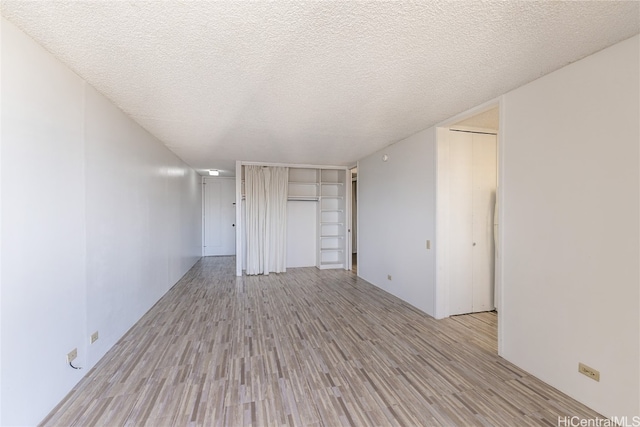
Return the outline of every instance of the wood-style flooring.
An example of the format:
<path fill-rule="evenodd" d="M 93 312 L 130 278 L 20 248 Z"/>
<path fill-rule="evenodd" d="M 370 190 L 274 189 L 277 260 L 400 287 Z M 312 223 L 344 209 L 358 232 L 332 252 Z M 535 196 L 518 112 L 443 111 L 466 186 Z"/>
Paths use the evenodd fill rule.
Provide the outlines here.
<path fill-rule="evenodd" d="M 496 313 L 486 313 L 436 320 L 345 270 L 290 269 L 287 273 L 267 276 L 235 277 L 235 257 L 211 257 L 200 260 L 102 359 L 42 423 L 46 426 L 372 426 L 557 426 L 559 416 L 599 417 L 596 413 L 496 355 Z"/>

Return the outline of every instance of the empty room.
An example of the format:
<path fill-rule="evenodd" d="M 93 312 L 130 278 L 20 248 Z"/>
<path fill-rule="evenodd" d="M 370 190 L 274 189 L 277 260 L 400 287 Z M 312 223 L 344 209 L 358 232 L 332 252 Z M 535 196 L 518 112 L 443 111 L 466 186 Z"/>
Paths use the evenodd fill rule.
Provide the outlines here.
<path fill-rule="evenodd" d="M 579 426 L 640 426 L 640 1 L 600 1 L 243 2 L 237 1 L 1 1 L 0 31 L 0 426 Z"/>

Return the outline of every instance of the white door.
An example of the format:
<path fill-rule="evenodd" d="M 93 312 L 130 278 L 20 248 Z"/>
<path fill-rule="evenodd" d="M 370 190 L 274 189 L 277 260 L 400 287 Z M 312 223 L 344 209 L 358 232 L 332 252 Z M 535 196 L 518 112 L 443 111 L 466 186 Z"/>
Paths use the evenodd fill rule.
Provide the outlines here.
<path fill-rule="evenodd" d="M 451 315 L 492 310 L 494 290 L 494 255 L 493 218 L 497 177 L 497 147 L 495 135 L 449 131 L 450 184 L 450 285 L 449 310 Z"/>
<path fill-rule="evenodd" d="M 231 178 L 204 178 L 204 220 L 203 222 L 204 228 L 203 232 L 204 236 L 204 256 L 210 256 L 235 255 L 235 245 L 236 241 L 235 236 L 235 179 Z"/>
<path fill-rule="evenodd" d="M 473 204 L 472 209 L 473 227 L 473 291 L 472 312 L 488 311 L 494 309 L 494 287 L 495 255 L 494 226 L 494 213 L 496 196 L 497 176 L 497 144 L 495 135 L 479 134 L 473 134 Z"/>
<path fill-rule="evenodd" d="M 472 219 L 473 193 L 473 140 L 471 134 L 450 131 L 449 135 L 450 211 L 450 240 L 449 244 L 450 252 L 450 285 L 449 310 L 451 315 L 471 312 L 473 300 L 473 227 Z"/>

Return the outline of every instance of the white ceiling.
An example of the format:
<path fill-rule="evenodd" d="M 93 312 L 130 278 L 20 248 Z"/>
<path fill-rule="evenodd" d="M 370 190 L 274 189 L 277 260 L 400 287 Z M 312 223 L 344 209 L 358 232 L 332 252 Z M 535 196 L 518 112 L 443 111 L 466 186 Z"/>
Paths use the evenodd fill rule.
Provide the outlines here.
<path fill-rule="evenodd" d="M 234 160 L 294 163 L 350 165 L 366 155 L 588 55 L 640 32 L 640 3 L 636 1 L 534 2 L 425 1 L 421 2 L 327 2 L 91 1 L 1 1 L 2 14 L 53 53 L 197 170 L 234 168 Z"/>

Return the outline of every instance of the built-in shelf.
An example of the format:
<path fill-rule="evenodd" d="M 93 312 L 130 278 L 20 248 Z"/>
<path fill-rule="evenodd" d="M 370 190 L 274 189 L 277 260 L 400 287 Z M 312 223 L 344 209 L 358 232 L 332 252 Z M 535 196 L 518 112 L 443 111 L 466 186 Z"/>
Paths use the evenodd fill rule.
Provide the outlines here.
<path fill-rule="evenodd" d="M 293 201 L 319 201 L 319 173 L 317 169 L 299 168 L 289 168 L 288 195 L 288 200 Z"/>
<path fill-rule="evenodd" d="M 345 196 L 346 171 L 337 169 L 322 169 L 319 174 L 319 203 L 320 207 L 319 222 L 319 234 L 318 267 L 323 269 L 336 268 L 344 268 L 347 264 L 345 244 L 346 233 Z"/>
<path fill-rule="evenodd" d="M 325 269 L 332 268 L 344 268 L 347 264 L 345 244 L 346 232 L 346 219 L 345 192 L 348 172 L 344 169 L 301 168 L 289 168 L 288 195 L 288 201 L 311 201 L 318 202 L 317 219 L 317 267 Z"/>
<path fill-rule="evenodd" d="M 288 196 L 287 200 L 290 201 L 314 201 L 316 202 L 320 199 L 316 196 Z"/>

